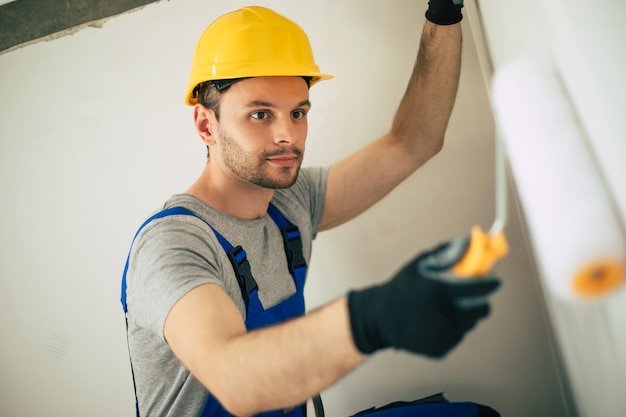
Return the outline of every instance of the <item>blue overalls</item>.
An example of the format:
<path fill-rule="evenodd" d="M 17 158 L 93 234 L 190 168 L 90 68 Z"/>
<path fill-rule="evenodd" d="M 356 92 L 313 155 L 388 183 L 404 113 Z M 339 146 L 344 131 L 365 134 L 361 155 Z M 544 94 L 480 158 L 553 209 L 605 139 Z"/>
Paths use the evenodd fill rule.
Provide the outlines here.
<path fill-rule="evenodd" d="M 281 231 L 289 270 L 295 282 L 296 293 L 286 300 L 265 311 L 258 297 L 258 287 L 251 273 L 245 251 L 239 246 L 234 247 L 208 223 L 204 222 L 211 228 L 227 255 L 234 269 L 246 306 L 246 316 L 245 323 L 248 331 L 285 321 L 304 314 L 305 308 L 303 292 L 307 266 L 302 254 L 301 237 L 298 228 L 287 220 L 274 206 L 270 204 L 268 214 Z M 426 417 L 499 417 L 500 413 L 487 406 L 470 402 L 449 402 L 441 393 L 429 397 L 409 402 L 395 402 L 382 407 L 367 409 L 353 415 L 353 417 Z M 203 411 L 199 417 L 232 417 L 209 392 Z M 302 405 L 289 410 L 278 410 L 261 413 L 260 417 L 306 417 L 306 406 Z M 182 207 L 172 207 L 156 214 L 144 222 L 136 233 L 135 239 L 144 226 L 153 220 L 170 215 L 190 215 L 200 218 L 192 212 Z M 126 297 L 126 277 L 129 261 L 127 257 L 122 282 L 121 300 L 125 314 L 127 312 Z M 313 401 L 317 417 L 325 417 L 320 397 L 316 396 Z M 139 417 L 138 403 L 135 414 Z"/>
<path fill-rule="evenodd" d="M 305 311 L 304 294 L 303 294 L 307 265 L 302 253 L 301 235 L 297 227 L 288 221 L 274 206 L 270 204 L 268 214 L 280 230 L 283 240 L 289 270 L 294 280 L 296 291 L 292 296 L 280 303 L 266 310 L 262 306 L 258 296 L 258 287 L 251 273 L 249 264 L 245 252 L 241 246 L 234 247 L 216 230 L 209 223 L 205 222 L 213 231 L 220 244 L 226 253 L 232 265 L 240 287 L 246 306 L 246 315 L 245 324 L 248 331 L 285 321 L 289 319 L 303 315 Z M 200 417 L 231 417 L 232 415 L 225 410 L 213 395 L 209 393 L 206 404 Z M 186 208 L 180 207 L 174 207 L 164 210 L 152 216 L 142 224 L 136 234 L 135 238 L 146 225 L 153 220 L 171 215 L 189 215 L 201 218 Z M 279 410 L 261 413 L 262 417 L 304 417 L 305 411 L 304 405 L 288 410 Z M 129 264 L 130 251 L 124 270 L 122 281 L 121 302 L 125 313 L 127 312 L 126 293 L 126 276 Z M 139 417 L 138 403 L 136 405 L 136 415 Z"/>

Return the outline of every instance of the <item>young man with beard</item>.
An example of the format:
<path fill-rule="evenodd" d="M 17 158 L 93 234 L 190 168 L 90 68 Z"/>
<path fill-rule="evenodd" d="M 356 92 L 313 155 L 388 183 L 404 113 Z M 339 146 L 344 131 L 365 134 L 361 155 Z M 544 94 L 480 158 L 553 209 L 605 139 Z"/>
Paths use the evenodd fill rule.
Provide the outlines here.
<path fill-rule="evenodd" d="M 193 109 L 196 131 L 209 152 L 206 166 L 197 181 L 184 193 L 172 196 L 163 207 L 166 211 L 144 223 L 134 242 L 124 278 L 123 298 L 128 325 L 129 345 L 140 415 L 150 416 L 198 416 L 303 415 L 299 405 L 339 380 L 377 350 L 391 347 L 439 358 L 459 343 L 465 333 L 490 312 L 486 301 L 472 307 L 458 307 L 457 299 L 486 296 L 499 285 L 496 279 L 454 281 L 449 279 L 449 268 L 466 250 L 449 244 L 415 258 L 384 284 L 350 293 L 304 315 L 303 284 L 315 234 L 345 223 L 377 202 L 440 150 L 456 94 L 460 71 L 462 7 L 451 0 L 431 0 L 414 70 L 389 132 L 350 156 L 328 168 L 301 168 L 307 134 L 307 115 L 310 110 L 309 88 L 320 80 L 331 78 L 315 65 L 307 36 L 296 23 L 264 7 L 247 7 L 220 17 L 207 28 L 196 47 L 186 100 Z"/>

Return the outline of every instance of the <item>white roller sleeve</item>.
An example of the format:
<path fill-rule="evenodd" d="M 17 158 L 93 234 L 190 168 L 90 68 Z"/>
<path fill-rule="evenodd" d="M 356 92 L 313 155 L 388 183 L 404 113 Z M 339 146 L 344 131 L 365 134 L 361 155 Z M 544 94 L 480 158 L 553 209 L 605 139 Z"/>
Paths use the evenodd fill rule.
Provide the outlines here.
<path fill-rule="evenodd" d="M 608 259 L 623 263 L 626 251 L 620 226 L 574 110 L 554 70 L 546 64 L 524 59 L 504 66 L 495 73 L 492 90 L 496 123 L 505 144 L 506 152 L 528 224 L 536 258 L 548 289 L 553 294 L 566 299 L 575 299 L 580 296 L 572 290 L 572 278 L 582 268 L 592 262 Z"/>

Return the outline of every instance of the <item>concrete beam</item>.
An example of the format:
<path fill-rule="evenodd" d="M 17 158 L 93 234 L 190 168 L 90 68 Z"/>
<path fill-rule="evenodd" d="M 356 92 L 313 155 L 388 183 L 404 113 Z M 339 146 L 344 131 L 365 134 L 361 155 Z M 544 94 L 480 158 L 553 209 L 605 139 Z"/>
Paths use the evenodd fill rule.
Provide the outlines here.
<path fill-rule="evenodd" d="M 38 41 L 51 39 L 69 34 L 91 25 L 97 25 L 102 21 L 112 16 L 118 15 L 154 2 L 159 0 L 21 0 L 17 0 L 0 6 L 0 54 L 19 48 Z"/>

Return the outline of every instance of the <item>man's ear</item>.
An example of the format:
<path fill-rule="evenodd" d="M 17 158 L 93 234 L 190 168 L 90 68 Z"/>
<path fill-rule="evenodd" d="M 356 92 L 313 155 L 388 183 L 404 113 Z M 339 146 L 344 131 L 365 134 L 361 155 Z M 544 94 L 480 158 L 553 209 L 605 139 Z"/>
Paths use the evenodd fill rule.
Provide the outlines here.
<path fill-rule="evenodd" d="M 196 130 L 203 142 L 208 146 L 215 144 L 214 132 L 217 127 L 217 120 L 213 111 L 200 104 L 195 104 L 193 115 Z"/>

